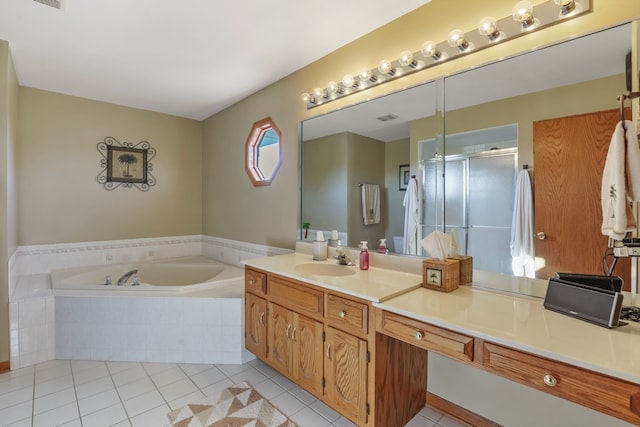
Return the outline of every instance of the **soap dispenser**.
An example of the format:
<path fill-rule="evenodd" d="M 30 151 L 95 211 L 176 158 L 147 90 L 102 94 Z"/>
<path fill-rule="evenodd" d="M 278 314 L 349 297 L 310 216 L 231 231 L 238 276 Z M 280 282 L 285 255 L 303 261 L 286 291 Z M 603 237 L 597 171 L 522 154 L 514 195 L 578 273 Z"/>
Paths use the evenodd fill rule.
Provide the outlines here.
<path fill-rule="evenodd" d="M 361 241 L 360 244 L 360 269 L 363 270 L 368 270 L 369 268 L 369 261 L 368 242 L 366 241 Z"/>
<path fill-rule="evenodd" d="M 377 251 L 378 253 L 387 254 L 389 253 L 386 243 L 386 238 L 381 238 L 380 241 Z"/>

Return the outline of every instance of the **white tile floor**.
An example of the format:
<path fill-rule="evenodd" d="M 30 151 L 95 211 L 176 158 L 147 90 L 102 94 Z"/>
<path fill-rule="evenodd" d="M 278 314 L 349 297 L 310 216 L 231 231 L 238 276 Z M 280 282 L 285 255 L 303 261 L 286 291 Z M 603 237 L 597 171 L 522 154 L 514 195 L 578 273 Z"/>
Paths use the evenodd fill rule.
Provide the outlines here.
<path fill-rule="evenodd" d="M 241 365 L 213 365 L 55 360 L 0 374 L 0 425 L 16 427 L 51 427 L 56 426 L 75 427 L 79 426 L 90 427 L 112 426 L 123 427 L 161 427 L 169 425 L 167 415 L 169 411 L 198 400 L 214 391 L 245 381 L 252 385 L 267 399 L 301 427 L 354 426 L 350 422 L 257 359 Z M 457 427 L 461 424 L 426 407 L 407 425 L 413 427 Z"/>

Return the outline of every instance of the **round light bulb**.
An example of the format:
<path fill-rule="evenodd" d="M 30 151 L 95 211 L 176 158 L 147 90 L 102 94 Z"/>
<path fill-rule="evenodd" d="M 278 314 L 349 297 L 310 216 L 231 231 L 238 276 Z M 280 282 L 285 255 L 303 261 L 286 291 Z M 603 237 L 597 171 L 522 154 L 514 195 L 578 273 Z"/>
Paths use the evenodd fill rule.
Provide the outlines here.
<path fill-rule="evenodd" d="M 376 82 L 377 78 L 371 71 L 367 69 L 363 69 L 359 74 L 359 77 L 361 81 L 365 82 L 369 81 L 370 82 Z"/>
<path fill-rule="evenodd" d="M 313 96 L 317 99 L 321 98 L 324 96 L 324 92 L 323 89 L 319 88 L 315 88 L 313 91 Z"/>
<path fill-rule="evenodd" d="M 430 57 L 437 61 L 437 60 L 441 59 L 442 55 L 441 51 L 437 49 L 437 44 L 433 41 L 426 41 L 423 45 L 421 50 L 422 54 L 426 57 Z"/>
<path fill-rule="evenodd" d="M 310 94 L 305 92 L 306 93 L 302 93 L 300 97 L 303 102 L 305 103 L 309 103 L 311 98 Z"/>
<path fill-rule="evenodd" d="M 378 67 L 379 72 L 383 74 L 388 74 L 393 76 L 395 73 L 395 69 L 392 67 L 391 62 L 385 59 L 385 60 L 380 61 Z"/>
<path fill-rule="evenodd" d="M 355 81 L 352 75 L 351 74 L 347 74 L 345 75 L 344 76 L 342 82 L 345 87 L 349 88 L 354 86 Z"/>
<path fill-rule="evenodd" d="M 469 47 L 469 43 L 465 40 L 464 31 L 457 29 L 450 32 L 448 36 L 448 42 L 449 46 L 453 47 L 457 47 L 461 51 L 465 51 Z"/>
<path fill-rule="evenodd" d="M 404 66 L 408 66 L 415 67 L 417 63 L 413 60 L 413 55 L 410 51 L 406 50 L 401 52 L 399 60 L 400 64 Z"/>
<path fill-rule="evenodd" d="M 336 82 L 332 81 L 330 81 L 327 86 L 327 92 L 330 94 L 334 94 L 338 89 L 338 85 Z"/>
<path fill-rule="evenodd" d="M 572 12 L 576 9 L 576 5 L 575 0 L 554 0 L 555 4 L 559 7 L 561 8 L 561 13 L 562 15 L 566 15 Z"/>
<path fill-rule="evenodd" d="M 528 28 L 534 24 L 535 20 L 533 14 L 533 7 L 530 1 L 525 0 L 519 2 L 514 6 L 512 16 L 514 20 L 521 23 L 523 28 Z"/>
<path fill-rule="evenodd" d="M 487 16 L 480 21 L 478 26 L 478 30 L 480 34 L 488 37 L 492 42 L 500 38 L 501 34 L 497 26 L 497 22 L 495 18 L 491 16 Z"/>

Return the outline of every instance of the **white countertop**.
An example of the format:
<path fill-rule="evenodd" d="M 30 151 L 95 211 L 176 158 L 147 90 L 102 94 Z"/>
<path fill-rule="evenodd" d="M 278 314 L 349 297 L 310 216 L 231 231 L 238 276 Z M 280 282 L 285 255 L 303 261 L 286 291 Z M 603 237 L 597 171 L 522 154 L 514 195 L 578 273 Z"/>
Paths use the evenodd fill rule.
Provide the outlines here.
<path fill-rule="evenodd" d="M 504 293 L 470 286 L 460 286 L 456 291 L 446 293 L 420 288 L 374 306 L 464 334 L 471 335 L 527 352 L 640 384 L 640 325 L 633 322 L 614 329 L 609 329 L 548 310 L 543 307 L 543 299 Z"/>
<path fill-rule="evenodd" d="M 299 253 L 286 254 L 242 261 L 245 265 L 293 279 L 298 280 L 373 302 L 382 302 L 417 288 L 421 287 L 422 279 L 421 275 L 412 274 L 394 270 L 371 267 L 367 270 L 360 270 L 358 266 L 338 266 L 333 258 L 325 261 L 314 261 L 311 255 Z M 337 276 L 312 274 L 304 268 L 310 265 L 325 265 L 345 270 L 343 271 L 349 274 Z"/>

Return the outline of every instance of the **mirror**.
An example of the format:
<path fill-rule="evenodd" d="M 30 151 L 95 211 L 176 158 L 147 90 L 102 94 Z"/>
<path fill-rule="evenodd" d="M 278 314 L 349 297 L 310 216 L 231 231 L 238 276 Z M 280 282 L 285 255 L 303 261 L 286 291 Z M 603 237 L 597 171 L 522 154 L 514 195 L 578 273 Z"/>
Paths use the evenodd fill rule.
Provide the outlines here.
<path fill-rule="evenodd" d="M 526 164 L 534 174 L 533 123 L 537 121 L 616 108 L 616 95 L 625 92 L 625 56 L 631 49 L 631 24 L 626 24 L 513 57 L 304 121 L 301 125 L 301 224 L 308 221 L 311 229 L 325 231 L 337 229 L 343 244 L 354 247 L 362 240 L 368 240 L 370 248 L 375 249 L 380 238 L 385 238 L 392 253 L 403 253 L 404 213 L 403 200 L 406 193 L 398 188 L 398 165 L 409 164 L 418 184 L 420 223 L 417 242 L 434 230 L 455 231 L 463 251 L 474 256 L 474 268 L 511 274 L 509 243 L 516 175 Z M 380 190 L 380 224 L 364 225 L 359 183 L 379 184 Z M 444 107 L 442 122 L 435 119 L 440 114 L 435 95 L 441 93 Z M 418 243 L 416 253 L 420 256 L 428 256 Z"/>
<path fill-rule="evenodd" d="M 270 184 L 281 164 L 281 132 L 270 117 L 254 122 L 245 146 L 245 169 L 254 186 L 262 186 Z"/>

